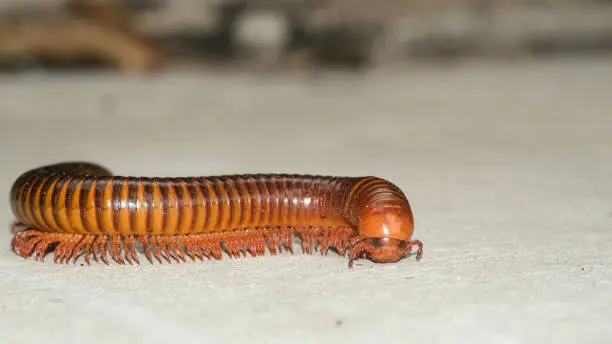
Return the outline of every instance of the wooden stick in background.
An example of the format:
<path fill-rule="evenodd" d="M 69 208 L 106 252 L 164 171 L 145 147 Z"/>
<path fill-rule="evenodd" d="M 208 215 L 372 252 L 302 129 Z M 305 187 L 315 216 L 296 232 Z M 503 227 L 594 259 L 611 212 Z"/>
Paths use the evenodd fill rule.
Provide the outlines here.
<path fill-rule="evenodd" d="M 38 59 L 67 63 L 85 60 L 101 62 L 129 74 L 148 74 L 162 67 L 165 59 L 164 51 L 136 28 L 132 14 L 114 1 L 99 2 L 88 0 L 72 0 L 65 5 L 66 17 L 18 23 L 0 22 L 0 60 L 7 62 L 16 62 L 21 60 Z"/>

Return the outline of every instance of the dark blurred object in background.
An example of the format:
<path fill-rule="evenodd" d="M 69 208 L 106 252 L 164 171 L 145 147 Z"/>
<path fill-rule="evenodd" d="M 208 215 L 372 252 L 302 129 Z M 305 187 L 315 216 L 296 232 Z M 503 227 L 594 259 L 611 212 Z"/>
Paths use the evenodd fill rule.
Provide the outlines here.
<path fill-rule="evenodd" d="M 127 73 L 143 74 L 158 69 L 163 64 L 164 54 L 160 46 L 147 36 L 141 33 L 134 23 L 134 11 L 119 0 L 70 0 L 65 3 L 60 12 L 46 15 L 39 14 L 34 18 L 26 18 L 22 15 L 15 20 L 9 16 L 0 22 L 0 60 L 5 67 L 20 67 L 34 65 L 61 66 L 100 65 L 111 66 Z"/>
<path fill-rule="evenodd" d="M 47 60 L 69 64 L 84 59 L 98 61 L 130 73 L 145 73 L 155 71 L 166 62 L 200 64 L 219 62 L 229 66 L 253 66 L 264 70 L 281 69 L 286 67 L 335 66 L 360 67 L 378 65 L 390 62 L 424 59 L 457 59 L 470 56 L 513 57 L 547 53 L 594 52 L 612 51 L 612 0 L 381 0 L 374 2 L 365 0 L 71 0 L 55 7 L 60 15 L 26 17 L 6 14 L 0 22 L 0 58 L 7 63 Z M 28 0 L 30 8 L 49 6 L 49 0 Z"/>

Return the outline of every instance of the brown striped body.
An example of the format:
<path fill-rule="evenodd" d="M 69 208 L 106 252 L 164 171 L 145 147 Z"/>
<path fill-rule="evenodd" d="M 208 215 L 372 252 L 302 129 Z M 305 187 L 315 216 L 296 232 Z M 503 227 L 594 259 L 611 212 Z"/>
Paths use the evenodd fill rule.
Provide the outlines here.
<path fill-rule="evenodd" d="M 116 241 L 123 243 L 118 253 L 125 253 L 133 238 L 145 240 L 167 240 L 179 247 L 179 255 L 185 246 L 185 240 L 209 241 L 217 237 L 218 244 L 226 248 L 242 241 L 245 249 L 258 244 L 276 230 L 297 231 L 303 241 L 310 236 L 311 246 L 321 246 L 321 239 L 326 236 L 339 252 L 344 250 L 337 245 L 348 245 L 353 255 L 368 254 L 373 261 L 398 260 L 402 257 L 376 259 L 378 255 L 404 255 L 412 245 L 422 246 L 418 241 L 410 242 L 413 229 L 413 217 L 408 201 L 400 189 L 388 181 L 374 177 L 338 177 L 303 175 L 273 174 L 234 175 L 203 177 L 169 178 L 115 176 L 100 166 L 84 163 L 64 163 L 37 168 L 22 174 L 13 185 L 10 196 L 12 209 L 19 223 L 29 228 L 21 246 L 34 237 L 32 230 L 36 231 L 36 238 L 53 237 L 57 243 L 63 238 L 74 238 L 87 248 L 87 240 L 94 241 L 102 237 L 105 243 Z M 263 246 L 275 246 L 279 243 L 268 242 Z M 19 244 L 20 238 L 17 234 L 14 245 Z M 30 255 L 35 248 L 28 246 Z M 393 246 L 397 252 L 388 253 Z"/>

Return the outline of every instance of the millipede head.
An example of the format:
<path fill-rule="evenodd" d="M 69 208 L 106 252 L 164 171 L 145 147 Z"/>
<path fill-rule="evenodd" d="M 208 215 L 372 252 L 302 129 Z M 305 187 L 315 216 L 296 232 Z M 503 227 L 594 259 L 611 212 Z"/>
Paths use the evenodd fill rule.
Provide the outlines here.
<path fill-rule="evenodd" d="M 367 258 L 373 262 L 378 263 L 394 263 L 404 258 L 406 242 L 401 240 L 389 238 L 367 238 L 365 241 L 367 248 L 365 252 Z"/>
<path fill-rule="evenodd" d="M 416 256 L 417 261 L 421 259 L 423 252 L 423 245 L 420 240 L 406 241 L 390 238 L 363 238 L 354 241 L 350 247 L 349 262 L 349 267 L 352 267 L 354 260 L 363 257 L 368 259 L 376 263 L 394 263 L 408 256 L 411 252 L 413 246 L 417 246 L 418 248 Z"/>
<path fill-rule="evenodd" d="M 419 246 L 419 250 L 417 254 L 417 259 L 420 259 L 422 252 L 422 245 L 419 240 L 410 241 L 414 230 L 414 224 L 412 214 L 409 208 L 383 207 L 379 208 L 371 209 L 364 213 L 360 218 L 358 226 L 358 230 L 361 240 L 355 243 L 354 248 L 355 255 L 363 255 L 370 260 L 377 263 L 394 263 L 405 257 L 415 245 Z"/>

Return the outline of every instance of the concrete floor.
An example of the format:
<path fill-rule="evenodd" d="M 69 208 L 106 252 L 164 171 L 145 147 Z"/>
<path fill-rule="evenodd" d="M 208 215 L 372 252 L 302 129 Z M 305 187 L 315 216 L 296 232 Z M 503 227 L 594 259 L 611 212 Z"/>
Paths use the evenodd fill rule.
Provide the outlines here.
<path fill-rule="evenodd" d="M 461 66 L 414 66 L 401 70 L 378 71 L 362 77 L 329 76 L 313 79 L 277 76 L 265 77 L 175 71 L 140 79 L 104 74 L 25 75 L 0 77 L 0 141 L 1 151 L 0 214 L 7 229 L 0 232 L 0 336 L 2 344 L 23 343 L 245 343 L 608 343 L 612 335 L 612 144 L 612 58 L 569 58 L 499 64 L 471 63 Z M 59 265 L 22 259 L 9 250 L 11 213 L 7 202 L 9 188 L 18 174 L 29 168 L 64 160 L 88 160 L 106 165 L 118 174 L 175 176 L 259 172 L 287 172 L 344 175 L 375 175 L 390 179 L 404 189 L 412 203 L 417 225 L 415 236 L 426 244 L 422 262 L 411 259 L 387 266 L 359 260 L 350 271 L 345 257 L 288 255 L 167 265 Z"/>

